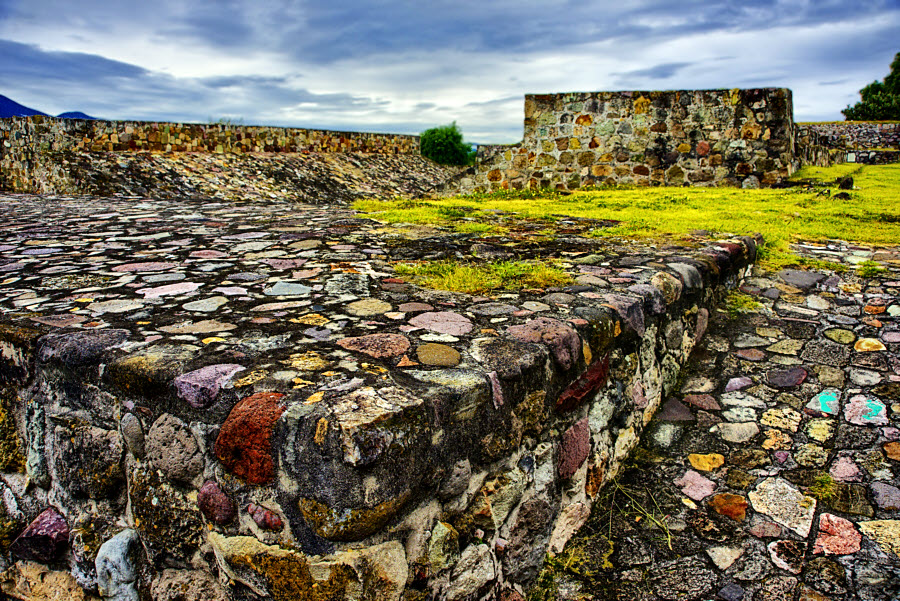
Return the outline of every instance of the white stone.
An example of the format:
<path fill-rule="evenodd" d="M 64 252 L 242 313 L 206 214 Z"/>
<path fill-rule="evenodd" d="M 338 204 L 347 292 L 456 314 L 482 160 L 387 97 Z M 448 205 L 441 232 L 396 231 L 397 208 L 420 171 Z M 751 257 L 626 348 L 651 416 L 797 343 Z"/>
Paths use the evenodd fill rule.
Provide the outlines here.
<path fill-rule="evenodd" d="M 815 511 L 816 501 L 813 497 L 805 496 L 786 481 L 780 478 L 766 478 L 748 496 L 753 507 L 756 511 L 767 515 L 780 524 L 792 530 L 804 538 L 808 536 L 812 523 Z"/>

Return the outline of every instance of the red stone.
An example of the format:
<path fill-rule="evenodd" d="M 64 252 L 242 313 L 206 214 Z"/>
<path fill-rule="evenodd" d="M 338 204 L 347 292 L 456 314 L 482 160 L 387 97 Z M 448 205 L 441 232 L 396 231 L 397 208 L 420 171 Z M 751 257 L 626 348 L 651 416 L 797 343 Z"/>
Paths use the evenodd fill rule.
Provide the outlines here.
<path fill-rule="evenodd" d="M 772 370 L 767 373 L 768 384 L 776 388 L 790 388 L 798 386 L 804 382 L 809 373 L 802 367 L 793 367 L 785 370 Z"/>
<path fill-rule="evenodd" d="M 558 472 L 561 479 L 567 479 L 574 475 L 590 454 L 590 430 L 587 418 L 583 418 L 564 432 L 560 446 L 558 462 Z"/>
<path fill-rule="evenodd" d="M 64 551 L 68 543 L 69 531 L 66 521 L 61 514 L 51 507 L 41 513 L 31 523 L 13 542 L 9 548 L 12 555 L 19 558 L 46 563 L 53 561 Z"/>
<path fill-rule="evenodd" d="M 360 352 L 376 358 L 387 358 L 402 355 L 408 351 L 410 347 L 409 340 L 404 336 L 397 334 L 373 334 L 358 337 L 346 338 L 337 341 L 338 345 L 348 350 Z"/>
<path fill-rule="evenodd" d="M 823 513 L 819 520 L 819 530 L 814 547 L 814 554 L 841 555 L 855 553 L 860 551 L 861 535 L 850 521 L 831 514 Z"/>
<path fill-rule="evenodd" d="M 710 149 L 709 143 L 705 141 L 702 141 L 697 144 L 696 151 L 699 156 L 705 156 L 709 153 Z"/>
<path fill-rule="evenodd" d="M 570 411 L 580 406 L 606 382 L 609 374 L 609 353 L 603 359 L 595 362 L 574 382 L 558 397 L 556 404 L 556 409 L 561 412 Z"/>
<path fill-rule="evenodd" d="M 259 528 L 265 530 L 280 531 L 283 527 L 283 521 L 278 514 L 264 507 L 250 503 L 246 509 Z"/>
<path fill-rule="evenodd" d="M 222 426 L 215 444 L 215 454 L 228 471 L 251 484 L 266 484 L 274 478 L 274 463 L 271 452 L 271 438 L 274 425 L 285 409 L 278 401 L 285 395 L 272 392 L 260 392 L 239 401 L 231 411 Z"/>
<path fill-rule="evenodd" d="M 713 510 L 720 514 L 730 518 L 736 521 L 743 521 L 746 516 L 746 511 L 748 507 L 748 502 L 743 496 L 726 493 L 721 493 L 712 498 L 708 503 Z"/>
<path fill-rule="evenodd" d="M 702 394 L 704 395 L 688 395 L 684 397 L 683 401 L 702 409 L 709 411 L 716 411 L 721 410 L 721 407 L 712 395 Z"/>
<path fill-rule="evenodd" d="M 233 520 L 236 514 L 236 510 L 233 503 L 227 495 L 215 481 L 207 481 L 198 492 L 197 501 L 199 508 L 206 518 L 219 525 L 223 525 L 227 524 Z"/>
<path fill-rule="evenodd" d="M 758 362 L 763 360 L 766 356 L 764 352 L 757 349 L 742 349 L 735 352 L 735 356 L 736 355 L 741 358 L 749 361 Z"/>
<path fill-rule="evenodd" d="M 557 364 L 564 370 L 571 368 L 579 358 L 582 345 L 577 332 L 563 322 L 549 318 L 537 318 L 522 325 L 512 326 L 507 330 L 510 336 L 517 340 L 524 342 L 546 344 L 550 349 Z"/>

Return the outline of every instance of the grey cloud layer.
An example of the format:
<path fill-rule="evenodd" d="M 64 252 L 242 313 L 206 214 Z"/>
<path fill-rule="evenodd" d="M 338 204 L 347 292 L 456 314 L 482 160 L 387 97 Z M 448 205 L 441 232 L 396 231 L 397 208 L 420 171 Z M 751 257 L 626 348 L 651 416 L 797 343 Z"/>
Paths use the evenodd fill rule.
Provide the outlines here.
<path fill-rule="evenodd" d="M 603 60 L 594 88 L 643 89 L 782 85 L 794 87 L 799 119 L 834 118 L 860 86 L 884 70 L 899 47 L 896 34 L 900 19 L 900 0 L 764 0 L 751 2 L 724 0 L 648 0 L 590 2 L 562 0 L 342 1 L 158 0 L 150 4 L 110 0 L 81 0 L 77 5 L 61 0 L 0 0 L 0 39 L 0 92 L 45 111 L 76 109 L 117 118 L 197 120 L 223 116 L 243 117 L 246 122 L 337 128 L 416 132 L 435 123 L 458 119 L 466 132 L 477 131 L 481 141 L 513 141 L 521 132 L 521 93 L 585 87 L 557 82 L 569 80 L 554 76 L 560 65 L 575 66 L 572 72 L 589 73 Z M 241 73 L 227 76 L 177 77 L 128 61 L 115 60 L 116 42 L 138 34 L 153 44 L 184 50 L 184 61 L 191 61 L 190 48 L 199 48 L 226 64 L 237 59 L 271 57 L 286 66 L 276 74 Z M 95 40 L 103 55 L 57 51 L 63 38 Z M 342 72 L 365 73 L 383 84 L 380 94 L 339 76 Z M 808 33 L 849 24 L 869 27 L 865 36 Z M 745 45 L 707 50 L 710 38 L 743 40 Z M 339 75 L 325 85 L 312 74 L 323 71 Z M 39 39 L 19 37 L 18 30 L 48 32 Z M 756 36 L 761 47 L 747 47 L 746 36 Z M 549 68 L 529 68 L 549 57 Z M 475 88 L 480 98 L 459 100 Z M 50 106 L 44 98 L 66 103 L 63 108 Z M 659 49 L 677 47 L 676 55 Z"/>

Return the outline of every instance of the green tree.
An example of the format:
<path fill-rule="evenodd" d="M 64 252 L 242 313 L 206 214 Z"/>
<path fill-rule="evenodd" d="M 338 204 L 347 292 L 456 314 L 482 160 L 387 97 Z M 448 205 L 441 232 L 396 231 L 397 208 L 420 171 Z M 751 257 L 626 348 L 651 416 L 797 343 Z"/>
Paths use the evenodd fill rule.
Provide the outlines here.
<path fill-rule="evenodd" d="M 847 121 L 900 120 L 900 53 L 897 53 L 892 61 L 890 73 L 881 81 L 875 81 L 860 90 L 861 100 L 852 107 L 848 107 L 842 111 Z"/>
<path fill-rule="evenodd" d="M 454 120 L 452 124 L 429 129 L 422 133 L 420 137 L 420 150 L 422 155 L 440 164 L 453 165 L 467 165 L 470 161 L 470 147 L 463 142 L 462 133 Z"/>

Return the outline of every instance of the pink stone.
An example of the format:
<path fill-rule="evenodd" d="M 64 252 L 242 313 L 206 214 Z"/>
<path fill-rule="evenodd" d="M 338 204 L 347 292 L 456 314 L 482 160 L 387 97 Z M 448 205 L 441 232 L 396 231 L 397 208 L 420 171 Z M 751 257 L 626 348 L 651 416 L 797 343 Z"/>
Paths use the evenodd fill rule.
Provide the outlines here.
<path fill-rule="evenodd" d="M 462 315 L 454 312 L 426 312 L 418 315 L 409 320 L 410 325 L 424 328 L 433 331 L 454 336 L 459 336 L 469 333 L 474 327 L 471 321 Z"/>
<path fill-rule="evenodd" d="M 837 555 L 844 555 L 858 552 L 860 549 L 861 535 L 850 521 L 831 514 L 824 513 L 820 516 L 819 525 L 819 530 L 814 547 L 814 554 Z"/>
<path fill-rule="evenodd" d="M 200 250 L 191 252 L 189 256 L 192 258 L 205 259 L 214 259 L 223 258 L 228 256 L 228 254 L 223 252 L 212 250 Z"/>
<path fill-rule="evenodd" d="M 747 387 L 752 385 L 752 381 L 749 377 L 743 376 L 741 377 L 731 378 L 726 385 L 725 392 L 739 391 Z"/>
<path fill-rule="evenodd" d="M 382 333 L 341 339 L 337 341 L 338 345 L 348 350 L 364 353 L 375 358 L 388 358 L 402 355 L 408 351 L 410 347 L 410 342 L 406 337 L 398 334 L 386 334 Z"/>
<path fill-rule="evenodd" d="M 508 327 L 508 332 L 514 339 L 524 342 L 547 344 L 551 350 L 556 363 L 564 370 L 570 369 L 579 358 L 582 345 L 581 340 L 576 331 L 562 322 L 551 318 L 538 318 L 521 325 Z"/>
<path fill-rule="evenodd" d="M 705 308 L 701 308 L 698 312 L 697 321 L 695 331 L 695 336 L 697 341 L 702 339 L 708 327 L 709 319 L 709 311 Z"/>
<path fill-rule="evenodd" d="M 721 410 L 721 407 L 715 398 L 710 395 L 703 394 L 703 395 L 686 395 L 683 400 L 687 403 L 708 411 L 716 411 Z"/>
<path fill-rule="evenodd" d="M 398 311 L 406 313 L 412 313 L 419 312 L 432 311 L 434 307 L 429 304 L 418 302 L 410 302 L 408 303 L 404 303 L 400 305 Z"/>
<path fill-rule="evenodd" d="M 306 279 L 315 277 L 321 273 L 321 269 L 315 268 L 314 269 L 310 269 L 293 271 L 291 277 L 294 279 Z"/>
<path fill-rule="evenodd" d="M 886 410 L 885 406 L 881 401 L 862 395 L 856 395 L 850 399 L 843 409 L 844 416 L 847 421 L 857 425 L 887 425 Z"/>
<path fill-rule="evenodd" d="M 766 521 L 754 525 L 750 530 L 750 534 L 758 538 L 769 538 L 780 537 L 783 531 L 780 525 L 773 522 Z"/>
<path fill-rule="evenodd" d="M 219 287 L 215 288 L 212 292 L 222 294 L 226 296 L 237 296 L 246 295 L 248 292 L 246 288 L 234 286 L 230 287 Z"/>
<path fill-rule="evenodd" d="M 857 465 L 848 457 L 839 457 L 832 466 L 829 472 L 832 477 L 836 480 L 843 481 L 859 481 L 861 478 L 861 473 Z"/>
<path fill-rule="evenodd" d="M 152 288 L 146 288 L 138 289 L 136 292 L 143 294 L 145 299 L 157 298 L 163 296 L 184 294 L 195 291 L 203 285 L 199 283 L 189 282 L 179 282 L 181 283 L 170 284 Z"/>
<path fill-rule="evenodd" d="M 111 270 L 115 272 L 137 272 L 160 271 L 171 269 L 177 266 L 175 263 L 165 262 L 140 262 L 138 263 L 131 263 L 115 266 Z"/>
<path fill-rule="evenodd" d="M 31 317 L 30 319 L 35 322 L 56 327 L 66 327 L 79 324 L 84 322 L 88 319 L 83 316 L 72 314 L 62 314 L 60 315 L 56 315 L 40 317 Z"/>
<path fill-rule="evenodd" d="M 577 422 L 564 433 L 560 446 L 558 464 L 558 471 L 561 479 L 567 479 L 574 475 L 587 458 L 590 452 L 590 430 L 587 417 Z"/>
<path fill-rule="evenodd" d="M 264 259 L 260 262 L 270 265 L 273 269 L 280 270 L 284 270 L 296 268 L 301 266 L 307 262 L 307 259 L 282 259 L 271 258 L 267 259 Z"/>
<path fill-rule="evenodd" d="M 758 349 L 754 349 L 741 349 L 735 352 L 735 355 L 743 359 L 750 361 L 757 362 L 762 361 L 765 357 L 765 353 Z"/>
<path fill-rule="evenodd" d="M 900 331 L 887 331 L 882 333 L 882 341 L 889 343 L 900 343 Z"/>
<path fill-rule="evenodd" d="M 683 477 L 675 481 L 675 485 L 680 486 L 683 493 L 690 498 L 696 501 L 699 501 L 712 494 L 716 487 L 715 483 L 696 472 L 692 470 L 688 470 Z"/>
<path fill-rule="evenodd" d="M 237 373 L 247 368 L 236 364 L 216 364 L 183 374 L 173 380 L 179 397 L 187 401 L 192 407 L 199 408 L 207 407 L 214 401 L 223 385 L 227 382 Z"/>

